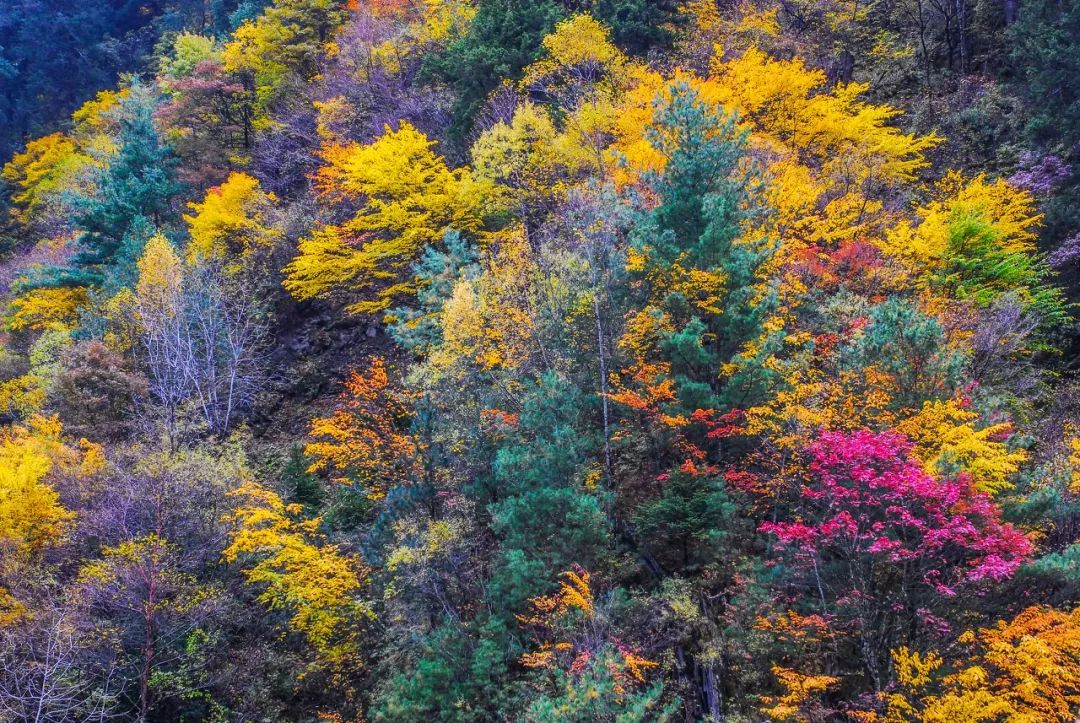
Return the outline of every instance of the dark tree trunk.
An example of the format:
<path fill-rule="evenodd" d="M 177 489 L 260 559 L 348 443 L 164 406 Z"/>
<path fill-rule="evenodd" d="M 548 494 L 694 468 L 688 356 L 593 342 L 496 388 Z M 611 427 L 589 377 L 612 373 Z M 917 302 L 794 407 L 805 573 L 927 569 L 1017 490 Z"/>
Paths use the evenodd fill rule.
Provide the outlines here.
<path fill-rule="evenodd" d="M 1006 27 L 1012 25 L 1018 18 L 1019 12 L 1020 0 L 1003 0 L 1003 9 L 1004 23 Z"/>

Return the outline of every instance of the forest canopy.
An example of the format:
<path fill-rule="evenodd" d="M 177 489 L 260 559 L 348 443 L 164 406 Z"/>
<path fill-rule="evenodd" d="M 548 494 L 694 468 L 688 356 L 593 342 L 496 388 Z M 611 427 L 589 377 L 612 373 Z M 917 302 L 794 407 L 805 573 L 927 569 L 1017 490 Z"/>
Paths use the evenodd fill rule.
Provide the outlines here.
<path fill-rule="evenodd" d="M 1080 714 L 1080 337 L 1079 10 L 1050 0 L 923 2 L 644 0 L 174 0 L 87 3 L 23 0 L 0 7 L 0 636 L 0 721 L 861 721 L 1075 721 Z"/>

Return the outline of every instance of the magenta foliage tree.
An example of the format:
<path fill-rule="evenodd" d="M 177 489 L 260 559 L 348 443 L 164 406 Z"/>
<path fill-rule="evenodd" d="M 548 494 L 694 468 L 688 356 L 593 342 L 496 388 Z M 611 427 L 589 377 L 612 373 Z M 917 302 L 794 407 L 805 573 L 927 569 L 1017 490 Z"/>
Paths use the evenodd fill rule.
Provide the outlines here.
<path fill-rule="evenodd" d="M 948 632 L 947 616 L 953 600 L 961 592 L 976 594 L 1011 575 L 1030 552 L 1031 544 L 1020 531 L 1001 521 L 998 509 L 987 495 L 975 491 L 966 475 L 937 480 L 910 456 L 911 445 L 905 437 L 893 432 L 875 433 L 863 430 L 851 433 L 825 432 L 808 448 L 809 473 L 799 490 L 798 514 L 789 520 L 763 523 L 760 530 L 774 537 L 780 557 L 796 573 L 790 582 L 803 588 L 857 650 L 871 679 L 880 690 L 892 647 L 917 643 L 920 637 Z"/>

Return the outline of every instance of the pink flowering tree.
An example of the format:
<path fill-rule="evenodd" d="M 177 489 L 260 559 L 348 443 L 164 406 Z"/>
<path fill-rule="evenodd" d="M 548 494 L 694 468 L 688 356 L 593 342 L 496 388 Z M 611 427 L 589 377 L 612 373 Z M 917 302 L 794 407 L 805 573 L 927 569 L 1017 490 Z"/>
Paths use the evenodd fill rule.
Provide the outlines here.
<path fill-rule="evenodd" d="M 899 433 L 825 432 L 808 448 L 809 472 L 799 491 L 800 502 L 790 520 L 763 523 L 759 529 L 776 540 L 777 564 L 785 563 L 796 573 L 791 582 L 802 589 L 836 624 L 838 633 L 855 646 L 875 687 L 880 691 L 886 679 L 890 648 L 915 643 L 918 636 L 948 633 L 944 615 L 963 595 L 977 595 L 992 584 L 1010 577 L 1030 552 L 1030 543 L 1020 531 L 1001 521 L 999 511 L 989 497 L 976 491 L 965 476 L 937 480 L 910 457 L 910 443 Z"/>

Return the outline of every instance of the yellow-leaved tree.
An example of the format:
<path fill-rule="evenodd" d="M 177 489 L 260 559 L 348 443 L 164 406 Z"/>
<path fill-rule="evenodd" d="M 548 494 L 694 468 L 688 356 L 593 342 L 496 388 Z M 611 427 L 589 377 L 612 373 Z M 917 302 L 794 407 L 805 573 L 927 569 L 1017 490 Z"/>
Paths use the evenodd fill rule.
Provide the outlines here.
<path fill-rule="evenodd" d="M 478 369 L 489 371 L 498 369 L 515 370 L 527 365 L 536 350 L 534 312 L 543 302 L 536 290 L 535 279 L 540 275 L 532 250 L 520 229 L 512 229 L 499 235 L 499 247 L 490 254 L 485 264 L 485 272 L 479 279 L 461 279 L 455 285 L 441 312 L 442 342 L 431 354 L 430 372 L 439 375 L 457 376 L 463 379 Z"/>
<path fill-rule="evenodd" d="M 39 331 L 49 329 L 73 329 L 77 324 L 79 311 L 89 300 L 87 289 L 83 287 L 44 287 L 30 290 L 11 301 L 7 325 L 13 331 Z"/>
<path fill-rule="evenodd" d="M 333 32 L 346 20 L 347 14 L 344 0 L 275 0 L 256 19 L 246 21 L 233 33 L 232 40 L 224 47 L 223 58 L 225 69 L 242 77 L 254 93 L 255 128 L 270 125 L 269 109 L 280 96 L 292 75 L 307 81 L 317 73 L 319 59 L 330 49 Z"/>
<path fill-rule="evenodd" d="M 1029 607 L 1009 621 L 999 621 L 994 627 L 963 633 L 957 642 L 969 648 L 969 656 L 948 667 L 941 656 L 933 652 L 923 655 L 903 647 L 893 652 L 900 688 L 888 697 L 885 720 L 894 723 L 917 721 L 929 723 L 950 723 L 957 721 L 1067 722 L 1075 720 L 1080 704 L 1080 608 L 1067 612 L 1045 607 Z"/>
<path fill-rule="evenodd" d="M 1022 449 L 1010 449 L 998 438 L 1010 436 L 1012 428 L 1009 422 L 979 426 L 979 413 L 961 406 L 954 400 L 941 401 L 926 401 L 920 411 L 897 424 L 896 430 L 906 435 L 914 444 L 912 454 L 926 465 L 928 473 L 933 475 L 963 472 L 969 474 L 976 489 L 992 494 L 1014 487 L 1009 478 L 1018 471 L 1029 455 Z"/>
<path fill-rule="evenodd" d="M 934 187 L 934 200 L 918 210 L 920 221 L 916 226 L 905 221 L 897 224 L 881 243 L 882 248 L 891 255 L 908 263 L 915 274 L 919 276 L 941 268 L 948 259 L 949 247 L 957 232 L 956 224 L 977 219 L 983 221 L 993 229 L 998 247 L 1005 253 L 1029 253 L 1035 250 L 1036 231 L 1041 220 L 1031 194 L 1000 179 L 991 182 L 983 174 L 968 180 L 953 170 Z"/>
<path fill-rule="evenodd" d="M 19 221 L 28 222 L 40 217 L 48 207 L 58 204 L 64 191 L 73 189 L 79 172 L 90 162 L 90 158 L 81 152 L 73 139 L 63 133 L 56 133 L 28 142 L 24 151 L 16 154 L 4 167 L 0 176 L 16 189 L 11 199 L 15 207 L 12 212 Z"/>
<path fill-rule="evenodd" d="M 482 229 L 484 209 L 490 195 L 490 184 L 475 179 L 467 169 L 451 170 L 433 148 L 435 142 L 404 121 L 396 131 L 387 127 L 383 135 L 371 144 L 329 145 L 323 149 L 324 164 L 316 178 L 321 197 L 332 202 L 364 203 L 358 214 L 341 225 L 327 225 L 299 243 L 299 253 L 286 267 L 285 287 L 299 299 L 345 297 L 349 299 L 348 311 L 357 314 L 382 313 L 403 296 L 416 292 L 416 283 L 410 267 L 425 247 L 439 242 L 450 229 L 473 235 Z"/>
<path fill-rule="evenodd" d="M 72 515 L 60 505 L 58 493 L 43 481 L 54 465 L 60 453 L 66 451 L 59 441 L 60 427 L 58 421 L 41 417 L 32 417 L 26 427 L 18 426 L 0 435 L 0 547 L 15 552 L 35 551 L 59 537 L 65 523 Z"/>
<path fill-rule="evenodd" d="M 151 309 L 156 313 L 173 316 L 179 313 L 179 295 L 182 291 L 184 270 L 179 257 L 169 241 L 159 233 L 148 240 L 137 263 L 137 268 L 139 273 L 135 288 L 135 293 L 139 306 L 143 313 L 150 313 Z"/>
<path fill-rule="evenodd" d="M 258 599 L 271 609 L 281 609 L 290 613 L 290 629 L 304 636 L 324 662 L 333 666 L 345 665 L 358 654 L 360 626 L 374 615 L 359 596 L 367 572 L 359 560 L 325 541 L 318 531 L 320 518 L 301 520 L 302 505 L 287 504 L 274 492 L 253 482 L 246 482 L 230 494 L 238 504 L 225 518 L 233 527 L 223 557 L 229 563 L 241 562 L 248 582 L 263 589 Z"/>
<path fill-rule="evenodd" d="M 792 669 L 774 665 L 771 671 L 785 692 L 777 696 L 763 696 L 763 702 L 767 705 L 762 711 L 773 721 L 796 721 L 800 722 L 821 719 L 823 707 L 819 698 L 840 681 L 837 677 L 820 674 L 804 674 Z"/>
<path fill-rule="evenodd" d="M 156 235 L 148 240 L 137 264 L 139 275 L 133 298 L 134 321 L 141 348 L 145 352 L 151 392 L 160 405 L 165 433 L 171 447 L 175 445 L 179 422 L 179 410 L 190 394 L 189 359 L 183 314 L 184 266 L 176 251 L 164 236 Z"/>
<path fill-rule="evenodd" d="M 9 564 L 0 566 L 0 579 L 53 543 L 58 542 L 74 515 L 62 506 L 57 491 L 46 482 L 47 476 L 55 470 L 79 477 L 87 477 L 97 473 L 105 465 L 101 447 L 82 440 L 78 449 L 61 441 L 62 427 L 58 419 L 32 416 L 25 425 L 17 425 L 0 431 L 0 559 Z M 20 616 L 23 609 L 21 603 L 0 585 L 0 626 Z"/>
<path fill-rule="evenodd" d="M 51 214 L 58 215 L 65 207 L 64 193 L 87 190 L 87 169 L 116 151 L 115 142 L 110 132 L 115 121 L 114 112 L 119 102 L 129 91 L 101 91 L 72 114 L 72 133 L 55 133 L 31 140 L 3 166 L 0 177 L 14 188 L 11 197 L 13 204 L 12 214 L 17 220 L 26 223 L 42 220 Z"/>
<path fill-rule="evenodd" d="M 207 261 L 224 263 L 227 271 L 234 274 L 251 263 L 254 256 L 269 251 L 280 235 L 273 222 L 272 216 L 277 199 L 274 194 L 263 191 L 258 180 L 246 174 L 234 172 L 220 185 L 208 190 L 202 202 L 193 202 L 189 204 L 194 214 L 184 216 L 189 228 L 190 240 L 186 250 L 187 262 L 193 265 Z"/>
<path fill-rule="evenodd" d="M 929 308 L 943 314 L 957 303 L 986 308 L 1006 297 L 1035 314 L 1043 331 L 1052 330 L 1070 322 L 1071 317 L 1061 292 L 1050 283 L 1051 271 L 1036 253 L 1036 233 L 1042 219 L 1031 193 L 1000 179 L 991 182 L 983 175 L 968 179 L 953 171 L 936 185 L 934 200 L 917 210 L 921 220 L 916 226 L 904 220 L 891 228 L 879 243 L 882 249 L 905 266 L 911 281 L 925 291 Z"/>
<path fill-rule="evenodd" d="M 556 203 L 564 199 L 567 190 L 589 167 L 589 154 L 558 131 L 548 112 L 537 104 L 525 103 L 516 109 L 510 123 L 498 122 L 480 136 L 472 148 L 473 170 L 478 178 L 510 189 L 519 216 L 524 218 L 551 210 Z"/>

